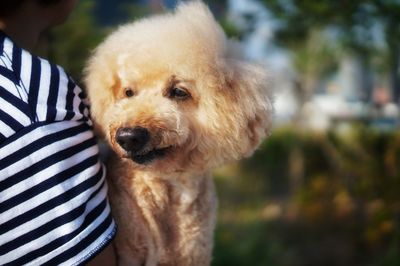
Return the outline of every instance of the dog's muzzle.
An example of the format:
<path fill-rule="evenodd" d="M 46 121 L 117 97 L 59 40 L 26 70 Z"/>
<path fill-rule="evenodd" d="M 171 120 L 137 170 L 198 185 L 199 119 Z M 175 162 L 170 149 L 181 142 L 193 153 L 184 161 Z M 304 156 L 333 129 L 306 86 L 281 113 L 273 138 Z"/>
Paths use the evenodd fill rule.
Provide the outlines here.
<path fill-rule="evenodd" d="M 151 136 L 149 131 L 145 128 L 141 127 L 135 127 L 133 128 L 127 127 L 117 129 L 115 138 L 117 143 L 126 151 L 128 156 L 135 162 L 139 164 L 144 164 L 148 163 L 157 158 L 165 155 L 167 148 L 157 149 L 148 149 L 148 145 L 150 141 Z"/>

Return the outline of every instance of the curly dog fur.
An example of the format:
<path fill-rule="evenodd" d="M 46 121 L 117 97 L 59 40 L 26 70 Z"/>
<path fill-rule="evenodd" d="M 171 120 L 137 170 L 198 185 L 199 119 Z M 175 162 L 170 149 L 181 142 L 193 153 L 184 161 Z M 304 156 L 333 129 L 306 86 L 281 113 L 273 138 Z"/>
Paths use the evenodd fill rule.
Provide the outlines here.
<path fill-rule="evenodd" d="M 227 38 L 207 7 L 200 0 L 179 4 L 175 12 L 155 16 L 122 26 L 108 37 L 95 51 L 87 66 L 86 81 L 91 107 L 91 112 L 96 128 L 109 143 L 113 152 L 108 164 L 108 177 L 110 199 L 113 213 L 119 228 L 115 243 L 120 265 L 172 265 L 176 266 L 209 265 L 211 258 L 213 233 L 217 203 L 210 171 L 224 163 L 250 156 L 270 130 L 272 106 L 267 75 L 262 67 L 245 61 L 237 44 Z"/>

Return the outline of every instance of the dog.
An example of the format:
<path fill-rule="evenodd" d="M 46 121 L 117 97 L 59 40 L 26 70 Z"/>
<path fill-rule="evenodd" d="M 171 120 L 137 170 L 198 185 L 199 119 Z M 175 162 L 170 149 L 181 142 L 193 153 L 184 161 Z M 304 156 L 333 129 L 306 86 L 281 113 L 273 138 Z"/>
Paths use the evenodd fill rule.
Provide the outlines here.
<path fill-rule="evenodd" d="M 112 212 L 119 228 L 115 241 L 119 265 L 170 265 L 176 266 L 209 265 L 211 260 L 213 236 L 216 219 L 217 200 L 211 173 L 215 167 L 250 156 L 270 132 L 273 109 L 269 77 L 263 67 L 245 60 L 241 48 L 233 41 L 228 39 L 206 5 L 200 1 L 183 2 L 172 12 L 143 19 L 120 27 L 96 48 L 87 65 L 85 79 L 95 129 L 110 145 L 112 153 L 107 163 L 109 191 Z"/>

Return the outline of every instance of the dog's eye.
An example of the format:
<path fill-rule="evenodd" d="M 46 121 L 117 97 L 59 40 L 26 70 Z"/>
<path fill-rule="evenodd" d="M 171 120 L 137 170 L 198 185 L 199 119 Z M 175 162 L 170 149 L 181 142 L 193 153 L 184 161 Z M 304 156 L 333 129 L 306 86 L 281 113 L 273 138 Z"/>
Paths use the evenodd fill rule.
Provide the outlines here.
<path fill-rule="evenodd" d="M 134 92 L 131 88 L 127 87 L 129 88 L 125 88 L 124 92 L 125 96 L 129 98 L 130 97 L 134 96 Z"/>
<path fill-rule="evenodd" d="M 181 100 L 184 100 L 190 97 L 190 95 L 188 91 L 184 88 L 175 86 L 175 87 L 172 88 L 170 92 L 170 97 L 173 98 Z"/>

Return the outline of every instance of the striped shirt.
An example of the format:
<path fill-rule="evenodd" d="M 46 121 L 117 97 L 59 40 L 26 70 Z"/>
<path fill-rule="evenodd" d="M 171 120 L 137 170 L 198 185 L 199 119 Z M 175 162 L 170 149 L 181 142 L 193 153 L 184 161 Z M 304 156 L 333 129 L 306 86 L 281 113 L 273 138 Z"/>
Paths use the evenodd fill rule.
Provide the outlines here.
<path fill-rule="evenodd" d="M 88 110 L 82 99 L 82 91 L 61 68 L 31 54 L 15 45 L 5 34 L 0 31 L 0 265 L 78 265 L 86 262 L 96 255 L 108 245 L 115 234 L 116 228 L 110 213 L 110 208 L 106 196 L 105 170 L 99 159 L 99 152 L 88 115 Z"/>

